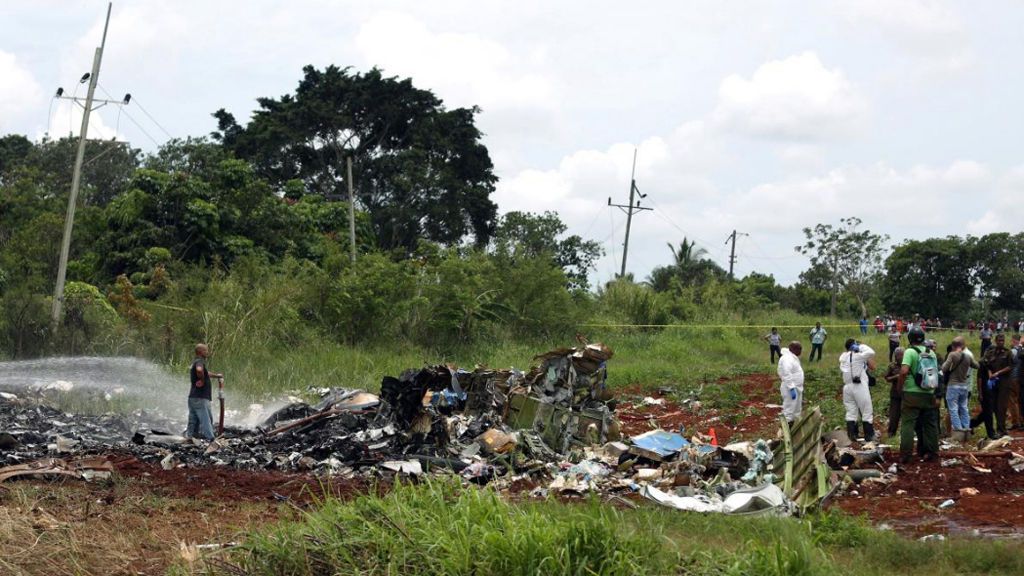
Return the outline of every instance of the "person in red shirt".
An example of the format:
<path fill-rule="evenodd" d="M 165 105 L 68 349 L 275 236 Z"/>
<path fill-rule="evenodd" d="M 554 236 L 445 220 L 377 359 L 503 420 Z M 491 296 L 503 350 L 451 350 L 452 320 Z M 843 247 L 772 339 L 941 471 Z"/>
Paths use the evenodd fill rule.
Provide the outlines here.
<path fill-rule="evenodd" d="M 905 332 L 905 324 L 902 318 L 898 318 L 896 322 L 897 327 L 897 331 L 901 333 L 901 334 Z"/>

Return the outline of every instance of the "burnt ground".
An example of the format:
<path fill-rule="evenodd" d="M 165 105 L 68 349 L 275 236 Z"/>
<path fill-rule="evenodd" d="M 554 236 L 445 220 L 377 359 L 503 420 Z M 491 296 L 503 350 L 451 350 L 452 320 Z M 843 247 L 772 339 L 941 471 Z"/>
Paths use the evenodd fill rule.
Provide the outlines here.
<path fill-rule="evenodd" d="M 372 483 L 364 479 L 322 479 L 306 474 L 265 471 L 249 471 L 223 467 L 194 467 L 165 470 L 160 466 L 140 461 L 131 456 L 112 457 L 115 469 L 120 476 L 133 479 L 154 494 L 169 497 L 204 499 L 214 501 L 263 502 L 287 502 L 300 506 L 304 506 L 328 496 L 345 499 L 369 491 Z"/>

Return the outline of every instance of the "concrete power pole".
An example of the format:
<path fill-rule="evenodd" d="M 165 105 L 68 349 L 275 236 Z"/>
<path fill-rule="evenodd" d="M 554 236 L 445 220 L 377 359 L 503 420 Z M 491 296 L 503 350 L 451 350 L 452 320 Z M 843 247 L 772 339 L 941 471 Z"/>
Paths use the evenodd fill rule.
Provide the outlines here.
<path fill-rule="evenodd" d="M 347 155 L 347 180 L 348 190 L 349 214 L 350 257 L 353 264 L 356 262 L 357 253 L 356 246 L 355 218 L 354 199 L 354 188 L 352 172 L 352 154 Z"/>
<path fill-rule="evenodd" d="M 61 318 L 67 267 L 77 198 L 81 182 L 81 175 L 87 139 L 90 115 L 99 74 L 112 7 L 112 3 L 108 3 L 108 9 L 101 44 L 95 51 L 84 108 L 79 141 L 74 168 L 62 244 L 52 309 L 52 330 L 56 334 Z"/>
<path fill-rule="evenodd" d="M 729 261 L 729 278 L 730 280 L 734 279 L 734 265 L 736 261 L 736 257 L 735 252 L 737 235 L 748 236 L 748 234 L 743 233 L 739 233 L 735 230 L 733 230 L 729 237 L 728 236 L 725 243 L 729 244 L 731 240 L 731 251 Z"/>
<path fill-rule="evenodd" d="M 640 207 L 640 201 L 635 199 L 635 195 L 639 195 L 641 199 L 647 196 L 641 193 L 636 186 L 635 177 L 636 160 L 637 152 L 635 148 L 634 153 L 633 165 L 630 188 L 629 205 L 613 204 L 610 197 L 607 205 L 616 207 L 623 211 L 627 215 L 627 219 L 621 266 L 620 277 L 624 277 L 626 273 L 626 268 L 631 226 L 631 221 L 634 214 L 647 210 L 652 210 L 652 208 L 644 207 Z"/>

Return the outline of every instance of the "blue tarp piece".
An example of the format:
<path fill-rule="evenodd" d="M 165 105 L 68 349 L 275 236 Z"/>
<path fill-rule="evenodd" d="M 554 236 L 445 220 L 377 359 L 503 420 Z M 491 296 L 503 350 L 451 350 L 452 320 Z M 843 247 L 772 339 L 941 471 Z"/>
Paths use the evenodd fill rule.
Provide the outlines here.
<path fill-rule="evenodd" d="M 677 433 L 664 430 L 654 430 L 631 438 L 632 443 L 639 448 L 655 453 L 664 458 L 671 456 L 679 452 L 685 447 L 690 444 L 683 436 Z"/>

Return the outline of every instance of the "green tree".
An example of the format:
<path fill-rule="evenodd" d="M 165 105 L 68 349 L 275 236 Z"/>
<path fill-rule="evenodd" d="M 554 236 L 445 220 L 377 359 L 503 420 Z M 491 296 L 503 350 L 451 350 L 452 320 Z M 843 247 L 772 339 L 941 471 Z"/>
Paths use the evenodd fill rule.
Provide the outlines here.
<path fill-rule="evenodd" d="M 578 235 L 563 236 L 568 227 L 562 222 L 557 213 L 548 211 L 541 214 L 518 212 L 509 212 L 502 216 L 498 224 L 493 241 L 494 252 L 500 259 L 512 262 L 535 258 L 548 258 L 564 272 L 571 289 L 579 291 L 589 290 L 589 272 L 595 268 L 596 261 L 604 254 L 599 242 L 584 239 Z"/>
<path fill-rule="evenodd" d="M 922 241 L 908 241 L 896 247 L 885 262 L 886 273 L 882 285 L 882 301 L 888 311 L 906 316 L 921 314 L 927 317 L 955 317 L 968 308 L 973 292 L 971 252 L 967 243 L 961 238 L 951 236 L 946 238 L 935 238 Z"/>
<path fill-rule="evenodd" d="M 384 77 L 378 68 L 362 74 L 331 65 L 322 71 L 307 65 L 294 95 L 258 99 L 259 107 L 248 124 L 242 127 L 225 109 L 217 110 L 218 130 L 213 136 L 238 157 L 251 161 L 260 175 L 281 191 L 296 178 L 305 184 L 306 192 L 332 198 L 347 198 L 345 159 L 352 156 L 354 185 L 358 200 L 370 215 L 380 246 L 385 249 L 401 248 L 411 253 L 421 238 L 452 246 L 471 234 L 479 247 L 487 244 L 495 226 L 496 206 L 490 199 L 496 180 L 490 158 L 475 124 L 476 108 L 446 109 L 434 93 L 413 87 L 411 80 Z"/>
<path fill-rule="evenodd" d="M 878 283 L 882 266 L 882 250 L 889 236 L 876 234 L 866 229 L 858 229 L 863 222 L 857 217 L 840 218 L 840 225 L 818 224 L 813 229 L 804 227 L 803 232 L 807 240 L 803 245 L 795 247 L 796 251 L 809 257 L 812 268 L 821 267 L 828 271 L 831 300 L 830 305 L 830 315 L 835 317 L 839 293 L 843 291 L 853 296 L 860 306 L 862 315 L 867 315 L 867 302 Z"/>
<path fill-rule="evenodd" d="M 980 238 L 971 238 L 966 241 L 966 248 L 970 253 L 973 264 L 975 281 L 998 308 L 1017 311 L 1024 310 L 1024 232 L 1013 235 L 1004 232 L 990 234 Z"/>
<path fill-rule="evenodd" d="M 87 140 L 82 173 L 80 196 L 83 205 L 104 206 L 127 189 L 135 169 L 139 166 L 141 151 L 132 147 L 126 143 L 114 140 Z M 49 190 L 56 195 L 62 196 L 65 203 L 70 190 L 79 139 L 67 137 L 56 140 L 44 139 L 35 146 L 26 163 L 39 169 Z"/>
<path fill-rule="evenodd" d="M 678 247 L 668 242 L 673 261 L 671 265 L 653 269 L 646 282 L 650 286 L 656 291 L 660 292 L 687 287 L 703 285 L 710 281 L 721 281 L 725 279 L 726 275 L 725 271 L 707 256 L 707 251 L 684 237 Z"/>
<path fill-rule="evenodd" d="M 28 158 L 34 147 L 33 143 L 24 136 L 12 134 L 0 137 L 0 184 L 5 183 L 5 174 L 9 174 L 16 168 L 24 164 L 25 160 Z"/>

